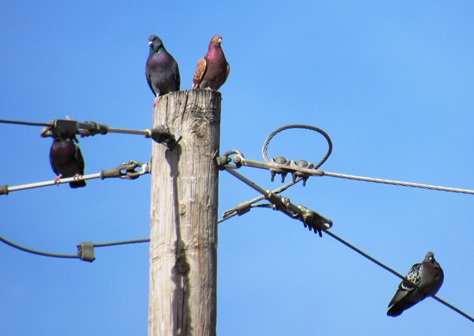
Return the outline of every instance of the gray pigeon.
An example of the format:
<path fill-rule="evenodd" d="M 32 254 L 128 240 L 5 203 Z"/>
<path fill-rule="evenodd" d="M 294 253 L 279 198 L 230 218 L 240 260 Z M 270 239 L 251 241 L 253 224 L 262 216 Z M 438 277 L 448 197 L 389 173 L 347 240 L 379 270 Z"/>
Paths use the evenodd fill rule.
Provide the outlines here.
<path fill-rule="evenodd" d="M 403 280 L 399 285 L 397 291 L 389 304 L 389 309 L 386 315 L 395 317 L 400 315 L 407 309 L 426 298 L 426 297 L 435 295 L 442 285 L 444 278 L 443 270 L 435 259 L 433 252 L 428 252 L 425 257 L 422 263 L 418 263 L 412 266 L 406 277 L 410 282 Z M 412 283 L 416 284 L 418 286 L 414 286 Z"/>
<path fill-rule="evenodd" d="M 193 89 L 206 89 L 217 90 L 225 83 L 230 71 L 230 67 L 226 60 L 224 53 L 221 46 L 222 40 L 222 35 L 214 35 L 210 41 L 207 54 L 203 58 L 198 61 L 193 80 Z"/>
<path fill-rule="evenodd" d="M 85 163 L 80 149 L 76 144 L 77 140 L 75 136 L 71 137 L 64 137 L 59 135 L 54 138 L 50 151 L 50 161 L 52 169 L 57 176 L 54 182 L 58 183 L 61 178 L 72 177 L 76 179 L 81 178 L 84 173 Z M 77 188 L 86 186 L 86 182 L 82 179 L 77 181 L 71 182 L 69 184 L 71 188 Z"/>
<path fill-rule="evenodd" d="M 178 65 L 172 55 L 168 53 L 159 37 L 155 35 L 151 35 L 149 38 L 149 44 L 150 48 L 149 55 L 147 59 L 145 72 L 148 85 L 156 97 L 155 102 L 156 104 L 156 98 L 167 93 L 181 90 L 180 89 L 180 75 Z"/>

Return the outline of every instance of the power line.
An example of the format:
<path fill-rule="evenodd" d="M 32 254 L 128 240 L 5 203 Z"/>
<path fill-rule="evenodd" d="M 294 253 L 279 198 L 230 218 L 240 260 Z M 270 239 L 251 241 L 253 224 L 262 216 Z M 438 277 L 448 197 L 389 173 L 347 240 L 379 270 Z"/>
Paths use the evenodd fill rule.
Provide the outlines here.
<path fill-rule="evenodd" d="M 327 234 L 341 243 L 345 245 L 374 263 L 393 274 L 403 280 L 407 281 L 417 287 L 417 285 L 408 280 L 408 279 L 396 271 L 374 258 L 343 239 L 339 237 L 333 233 L 327 230 L 323 230 L 324 233 Z M 474 318 L 442 299 L 434 295 L 432 297 L 439 302 L 466 318 L 472 322 L 474 322 Z"/>
<path fill-rule="evenodd" d="M 301 168 L 294 162 L 290 160 L 289 163 L 283 164 L 278 163 L 274 160 L 272 161 L 264 162 L 246 159 L 241 152 L 236 151 L 230 154 L 235 154 L 232 160 L 234 161 L 237 167 L 245 166 L 268 170 L 272 172 L 276 171 L 280 174 L 285 174 L 290 173 L 294 175 L 301 176 L 306 179 L 310 176 L 324 176 L 355 180 L 366 182 L 385 184 L 425 189 L 448 192 L 459 193 L 474 195 L 474 190 L 433 185 L 384 179 L 359 176 L 330 172 L 309 168 Z M 224 167 L 228 166 L 233 168 L 235 166 L 228 165 L 224 165 Z M 220 162 L 226 161 L 221 158 L 220 157 Z"/>
<path fill-rule="evenodd" d="M 149 242 L 150 238 L 131 240 L 119 241 L 115 242 L 99 243 L 92 243 L 84 242 L 77 245 L 78 249 L 78 254 L 63 254 L 46 252 L 33 249 L 22 246 L 16 243 L 12 242 L 1 236 L 0 237 L 0 241 L 4 243 L 9 246 L 24 252 L 36 255 L 47 257 L 59 258 L 70 259 L 80 259 L 86 261 L 92 261 L 96 258 L 94 258 L 93 247 L 108 247 L 122 245 L 144 243 Z"/>
<path fill-rule="evenodd" d="M 93 121 L 80 122 L 68 119 L 59 119 L 51 121 L 47 123 L 0 119 L 0 123 L 12 124 L 28 126 L 41 126 L 45 127 L 41 132 L 41 137 L 53 137 L 58 134 L 69 135 L 78 134 L 83 137 L 92 136 L 99 134 L 104 135 L 110 133 L 116 133 L 136 135 L 143 135 L 147 138 L 151 138 L 155 141 L 171 149 L 178 143 L 181 137 L 177 131 L 164 125 L 159 125 L 153 128 L 141 130 L 120 128 L 112 128 L 105 124 L 100 124 Z"/>
<path fill-rule="evenodd" d="M 457 188 L 447 187 L 432 185 L 417 183 L 390 180 L 375 178 L 366 177 L 351 175 L 321 171 L 320 176 L 327 176 L 361 181 L 378 183 L 394 185 L 419 188 L 426 189 L 449 192 L 469 194 L 474 195 L 474 190 Z"/>
<path fill-rule="evenodd" d="M 134 244 L 141 243 L 145 243 L 150 242 L 150 239 L 148 238 L 144 238 L 146 239 L 128 240 L 115 242 L 101 243 L 97 243 L 93 244 L 95 248 L 96 247 L 107 247 L 121 245 Z"/>
<path fill-rule="evenodd" d="M 150 165 L 147 163 L 141 163 L 130 160 L 114 168 L 103 170 L 98 173 L 85 175 L 81 176 L 80 180 L 85 180 L 101 178 L 102 180 L 108 178 L 135 179 L 143 175 L 150 173 L 149 169 Z M 69 178 L 63 178 L 58 181 L 54 180 L 21 185 L 17 186 L 7 186 L 9 185 L 0 186 L 0 195 L 6 195 L 11 192 L 56 185 L 78 181 L 78 179 L 74 177 Z M 140 167 L 139 171 L 135 170 Z"/>
<path fill-rule="evenodd" d="M 78 259 L 79 257 L 76 253 L 75 255 L 67 254 L 63 254 L 51 253 L 35 250 L 30 248 L 24 247 L 18 244 L 12 242 L 0 236 L 0 241 L 16 249 L 20 250 L 24 252 L 33 254 L 47 257 L 62 258 L 67 258 L 72 259 L 70 258 Z"/>
<path fill-rule="evenodd" d="M 325 218 L 310 209 L 300 206 L 294 206 L 289 200 L 278 195 L 275 196 L 272 192 L 265 190 L 252 181 L 241 175 L 234 170 L 234 167 L 228 167 L 224 165 L 226 171 L 260 193 L 268 200 L 272 203 L 271 208 L 275 210 L 278 210 L 288 215 L 292 218 L 301 220 L 305 225 L 321 234 L 323 232 L 327 234 L 366 258 L 382 268 L 403 280 L 413 283 L 402 275 L 358 248 L 329 231 L 328 229 L 332 227 L 332 221 Z M 238 211 L 241 210 L 239 206 L 226 212 L 230 216 L 224 216 L 221 222 L 237 214 L 240 215 L 246 213 L 251 209 L 250 205 L 252 201 L 259 199 L 258 197 L 248 202 L 240 203 L 248 206 L 243 208 L 245 211 Z M 447 302 L 433 295 L 433 298 L 472 322 L 474 322 L 474 318 Z M 316 214 L 316 220 L 312 221 L 305 220 L 304 216 L 305 212 L 300 210 L 304 210 L 308 213 Z M 222 163 L 228 161 L 221 158 L 218 161 Z M 285 188 L 288 188 L 294 184 L 290 184 Z M 417 287 L 414 283 L 413 285 Z"/>

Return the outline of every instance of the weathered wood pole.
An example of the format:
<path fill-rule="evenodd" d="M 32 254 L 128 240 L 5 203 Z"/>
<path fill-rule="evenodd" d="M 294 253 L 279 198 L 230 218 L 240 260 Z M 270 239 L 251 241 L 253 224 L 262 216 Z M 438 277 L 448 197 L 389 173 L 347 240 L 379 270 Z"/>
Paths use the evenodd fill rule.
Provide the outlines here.
<path fill-rule="evenodd" d="M 183 137 L 172 151 L 161 145 L 153 142 L 152 148 L 150 270 L 149 319 L 149 336 L 212 336 L 216 335 L 217 238 L 218 171 L 214 160 L 219 148 L 220 131 L 221 93 L 209 90 L 191 90 L 170 93 L 159 98 L 154 111 L 154 127 L 164 124 L 176 130 Z"/>

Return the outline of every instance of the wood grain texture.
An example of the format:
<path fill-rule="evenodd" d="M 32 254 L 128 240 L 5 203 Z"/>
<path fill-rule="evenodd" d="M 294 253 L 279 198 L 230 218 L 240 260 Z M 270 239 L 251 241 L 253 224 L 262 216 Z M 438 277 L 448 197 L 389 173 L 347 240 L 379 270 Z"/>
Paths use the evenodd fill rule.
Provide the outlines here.
<path fill-rule="evenodd" d="M 168 335 L 184 335 L 189 336 L 216 335 L 217 230 L 218 182 L 218 170 L 215 164 L 215 157 L 218 153 L 220 133 L 221 96 L 219 92 L 207 90 L 176 91 L 160 97 L 154 111 L 154 127 L 164 124 L 175 129 L 183 138 L 171 152 L 162 145 L 152 143 L 151 227 L 150 257 L 149 336 Z"/>

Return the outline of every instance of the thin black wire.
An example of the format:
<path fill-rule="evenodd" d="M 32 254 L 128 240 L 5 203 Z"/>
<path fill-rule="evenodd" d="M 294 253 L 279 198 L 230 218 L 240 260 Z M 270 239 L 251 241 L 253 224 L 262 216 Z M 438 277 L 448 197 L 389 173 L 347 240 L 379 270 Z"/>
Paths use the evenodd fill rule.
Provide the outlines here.
<path fill-rule="evenodd" d="M 114 242 L 103 243 L 93 244 L 94 247 L 107 247 L 119 245 L 133 244 L 150 242 L 150 239 L 148 238 L 144 238 L 146 239 L 128 240 L 124 241 Z"/>
<path fill-rule="evenodd" d="M 332 142 L 329 136 L 326 132 L 321 129 L 317 127 L 303 124 L 291 124 L 279 128 L 268 135 L 264 142 L 262 149 L 262 154 L 264 161 L 269 162 L 268 158 L 267 153 L 268 146 L 272 138 L 277 134 L 285 130 L 297 128 L 302 129 L 306 129 L 318 132 L 319 133 L 324 136 L 328 144 L 328 151 L 320 161 L 319 163 L 315 165 L 314 169 L 318 169 L 330 156 L 333 148 Z"/>
<path fill-rule="evenodd" d="M 22 251 L 25 252 L 37 255 L 49 257 L 62 258 L 76 259 L 80 258 L 77 254 L 73 255 L 67 254 L 63 254 L 49 253 L 27 248 L 12 242 L 0 236 L 0 241 L 1 241 L 7 245 Z"/>
<path fill-rule="evenodd" d="M 239 203 L 239 205 L 245 203 L 249 204 L 251 208 L 260 207 L 267 208 L 271 208 L 273 204 L 254 204 L 266 198 L 262 195 L 261 195 L 257 197 L 250 200 Z M 297 177 L 294 181 L 291 181 L 271 191 L 274 194 L 278 194 L 284 191 L 303 180 L 301 177 Z M 223 216 L 217 222 L 220 223 L 225 221 L 237 215 L 238 215 L 238 206 L 228 210 L 224 212 Z"/>
<path fill-rule="evenodd" d="M 403 280 L 411 282 L 402 275 L 396 271 L 377 260 L 369 255 L 348 242 L 339 237 L 333 233 L 327 230 L 323 231 L 323 232 L 350 248 L 379 266 L 393 274 Z M 474 318 L 447 302 L 442 299 L 434 295 L 432 297 L 439 302 L 466 318 L 472 322 L 474 322 Z"/>
<path fill-rule="evenodd" d="M 77 254 L 72 255 L 70 254 L 64 254 L 50 253 L 36 250 L 22 246 L 18 244 L 12 242 L 0 236 L 0 241 L 7 245 L 24 252 L 47 257 L 61 258 L 72 259 L 78 259 L 81 257 Z M 144 239 L 130 240 L 114 242 L 101 243 L 93 244 L 94 247 L 108 247 L 113 246 L 131 244 L 151 242 L 149 238 Z"/>
<path fill-rule="evenodd" d="M 21 125 L 34 126 L 40 126 L 47 127 L 52 125 L 48 123 L 34 122 L 21 121 L 11 120 L 6 120 L 0 119 L 0 123 L 13 124 Z"/>

